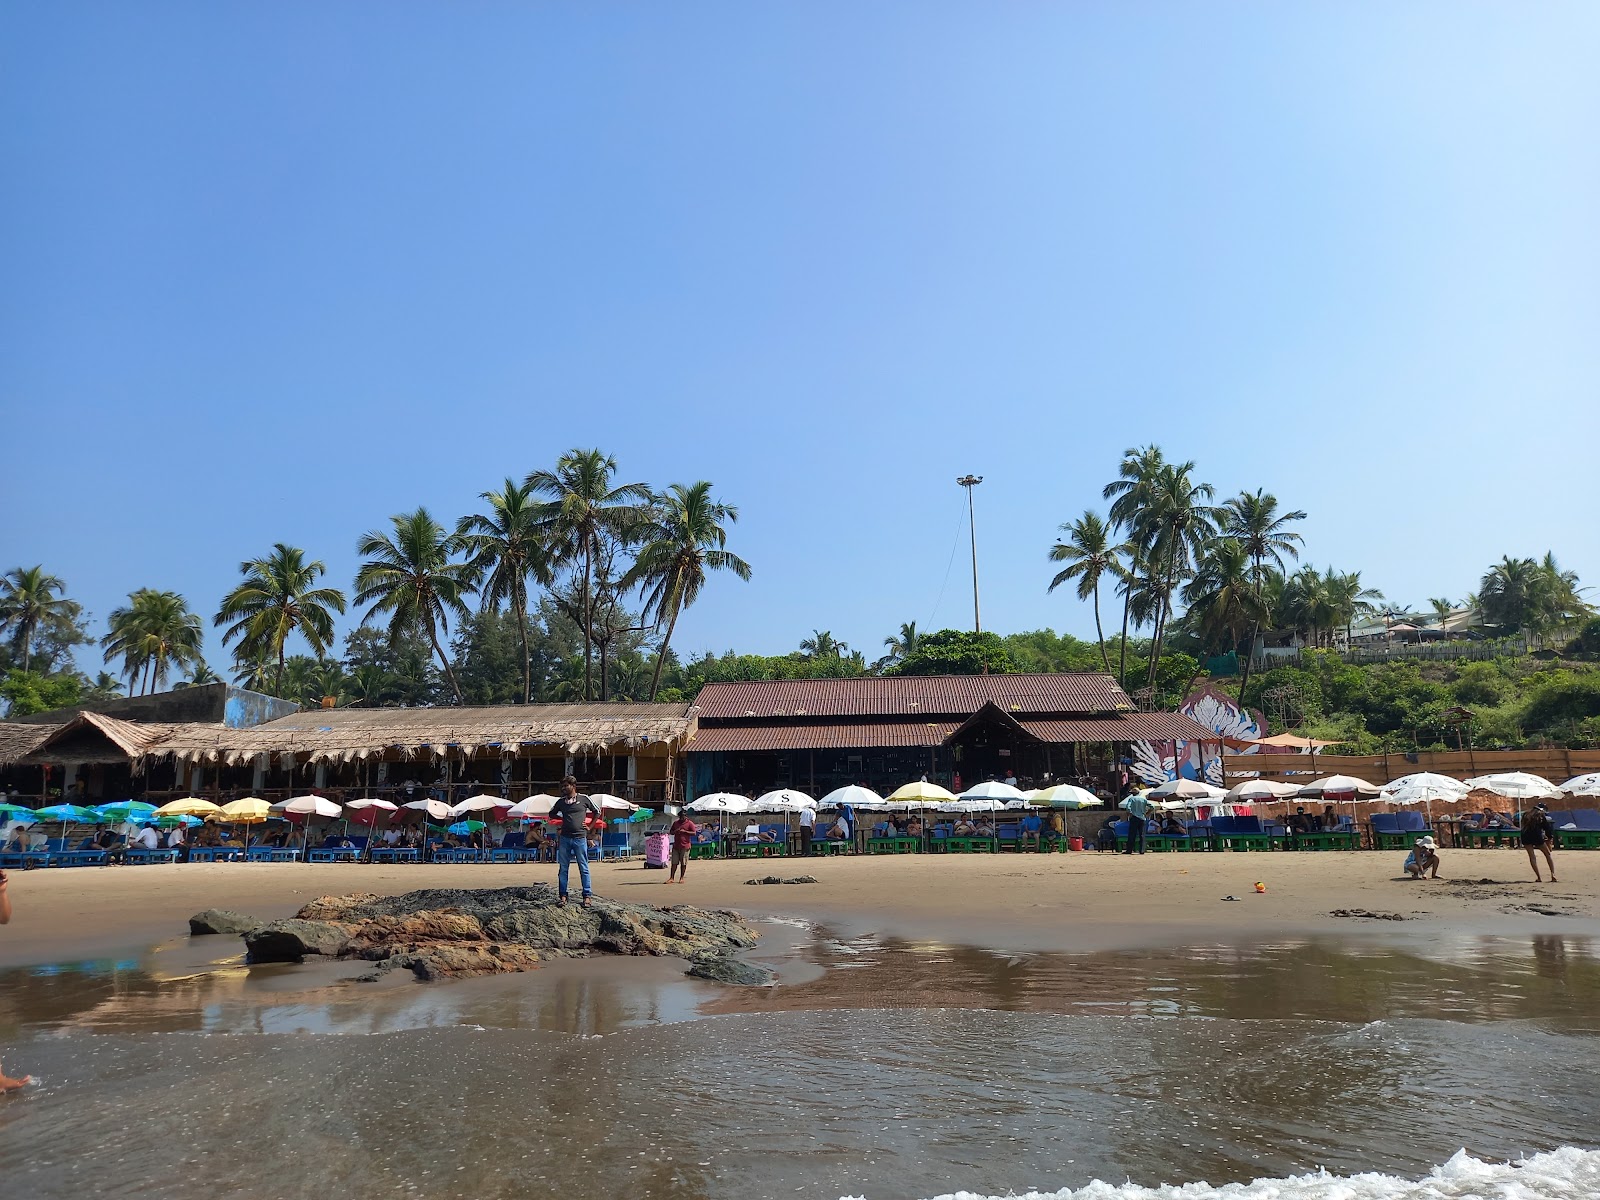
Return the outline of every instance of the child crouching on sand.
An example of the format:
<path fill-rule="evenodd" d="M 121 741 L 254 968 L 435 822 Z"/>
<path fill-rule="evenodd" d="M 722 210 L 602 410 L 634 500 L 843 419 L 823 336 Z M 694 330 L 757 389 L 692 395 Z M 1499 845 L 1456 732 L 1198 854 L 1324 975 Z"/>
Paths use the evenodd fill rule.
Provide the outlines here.
<path fill-rule="evenodd" d="M 1417 838 L 1414 847 L 1404 864 L 1404 871 L 1413 878 L 1420 879 L 1426 875 L 1436 880 L 1441 862 L 1434 839 L 1430 836 Z"/>

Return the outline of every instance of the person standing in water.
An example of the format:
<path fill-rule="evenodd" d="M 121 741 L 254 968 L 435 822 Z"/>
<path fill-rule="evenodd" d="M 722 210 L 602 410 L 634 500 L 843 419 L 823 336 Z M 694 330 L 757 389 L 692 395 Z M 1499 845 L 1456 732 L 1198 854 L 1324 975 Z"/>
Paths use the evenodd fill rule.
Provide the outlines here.
<path fill-rule="evenodd" d="M 1554 828 L 1547 814 L 1547 807 L 1542 804 L 1538 804 L 1524 814 L 1520 828 L 1520 841 L 1527 854 L 1536 882 L 1542 882 L 1537 857 L 1541 850 L 1548 866 L 1550 881 L 1557 882 L 1553 861 Z"/>
<path fill-rule="evenodd" d="M 12 913 L 12 908 L 8 888 L 8 879 L 5 871 L 0 871 L 0 924 L 9 924 Z M 0 1065 L 0 1092 L 8 1092 L 20 1089 L 32 1082 L 32 1076 L 27 1076 L 17 1079 L 6 1076 L 3 1071 L 3 1065 Z"/>

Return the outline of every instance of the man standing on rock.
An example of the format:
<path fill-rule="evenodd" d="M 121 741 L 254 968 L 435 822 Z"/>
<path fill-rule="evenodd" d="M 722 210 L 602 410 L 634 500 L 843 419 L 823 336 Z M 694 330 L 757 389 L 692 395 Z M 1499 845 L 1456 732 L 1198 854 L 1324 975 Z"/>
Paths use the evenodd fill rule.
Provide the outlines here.
<path fill-rule="evenodd" d="M 590 905 L 592 891 L 588 855 L 586 820 L 591 814 L 597 818 L 601 815 L 589 796 L 579 794 L 575 777 L 568 774 L 562 781 L 562 795 L 551 807 L 549 816 L 559 821 L 558 852 L 558 889 L 559 903 L 566 904 L 568 895 L 569 867 L 575 860 L 578 865 L 584 908 Z"/>
<path fill-rule="evenodd" d="M 670 828 L 671 846 L 668 884 L 677 881 L 686 881 L 687 865 L 698 828 L 689 816 L 686 810 L 681 810 Z"/>

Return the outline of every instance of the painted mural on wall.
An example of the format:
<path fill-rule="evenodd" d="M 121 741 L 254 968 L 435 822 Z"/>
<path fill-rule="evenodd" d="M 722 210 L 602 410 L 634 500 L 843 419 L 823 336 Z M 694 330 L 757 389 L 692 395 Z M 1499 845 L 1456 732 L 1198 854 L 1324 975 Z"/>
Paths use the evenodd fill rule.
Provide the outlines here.
<path fill-rule="evenodd" d="M 1222 766 L 1216 743 L 1168 742 L 1135 742 L 1132 747 L 1132 773 L 1146 784 L 1157 785 L 1179 777 L 1202 780 L 1215 784 L 1222 783 Z M 1242 709 L 1233 698 L 1207 684 L 1191 693 L 1178 710 L 1223 738 L 1247 741 L 1263 736 L 1265 725 L 1260 713 Z M 1242 753 L 1255 753 L 1258 747 L 1239 748 Z"/>

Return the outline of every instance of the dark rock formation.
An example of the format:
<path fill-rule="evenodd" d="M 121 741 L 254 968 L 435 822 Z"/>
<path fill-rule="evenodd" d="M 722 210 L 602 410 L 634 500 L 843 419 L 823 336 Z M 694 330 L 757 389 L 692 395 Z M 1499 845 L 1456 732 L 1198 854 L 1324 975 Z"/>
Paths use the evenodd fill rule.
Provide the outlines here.
<path fill-rule="evenodd" d="M 808 875 L 788 877 L 769 876 L 749 879 L 745 881 L 747 885 L 777 885 L 810 884 L 819 882 L 816 878 Z"/>
<path fill-rule="evenodd" d="M 596 899 L 590 907 L 558 904 L 553 888 L 541 886 L 479 890 L 430 889 L 389 897 L 366 894 L 320 898 L 303 907 L 296 918 L 264 925 L 252 921 L 245 938 L 251 962 L 294 962 L 311 953 L 372 961 L 379 971 L 405 967 L 424 980 L 524 971 L 545 959 L 603 954 L 678 956 L 698 962 L 720 959 L 754 944 L 758 933 L 735 913 L 676 906 L 661 908 Z M 769 973 L 755 982 L 771 982 Z"/>
<path fill-rule="evenodd" d="M 190 936 L 215 934 L 242 935 L 265 924 L 258 918 L 237 911 L 212 909 L 195 914 L 189 918 Z"/>
<path fill-rule="evenodd" d="M 693 964 L 686 973 L 691 976 L 737 986 L 771 986 L 775 980 L 773 972 L 764 967 L 726 956 L 705 958 Z"/>

